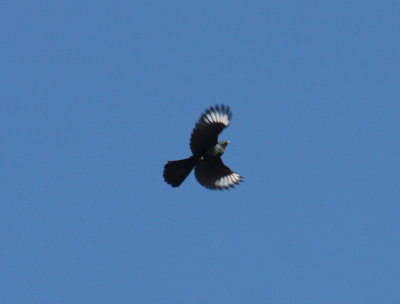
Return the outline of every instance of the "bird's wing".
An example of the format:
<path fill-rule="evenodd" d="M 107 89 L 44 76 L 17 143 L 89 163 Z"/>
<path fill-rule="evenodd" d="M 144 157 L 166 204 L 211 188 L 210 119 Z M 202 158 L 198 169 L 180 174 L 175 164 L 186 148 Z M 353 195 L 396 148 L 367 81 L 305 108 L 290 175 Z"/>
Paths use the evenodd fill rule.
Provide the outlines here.
<path fill-rule="evenodd" d="M 223 163 L 220 157 L 209 159 L 205 159 L 201 162 L 195 167 L 195 175 L 199 183 L 205 187 L 211 189 L 215 189 L 219 190 L 228 189 L 238 184 L 243 181 L 242 179 L 243 177 L 236 173 L 226 166 Z"/>
<path fill-rule="evenodd" d="M 214 107 L 212 106 L 205 111 L 201 116 L 195 126 L 191 135 L 190 143 L 190 147 L 193 154 L 202 154 L 218 142 L 218 136 L 221 131 L 228 126 L 231 118 L 232 114 L 228 106 L 223 105 L 219 106 L 217 105 Z"/>

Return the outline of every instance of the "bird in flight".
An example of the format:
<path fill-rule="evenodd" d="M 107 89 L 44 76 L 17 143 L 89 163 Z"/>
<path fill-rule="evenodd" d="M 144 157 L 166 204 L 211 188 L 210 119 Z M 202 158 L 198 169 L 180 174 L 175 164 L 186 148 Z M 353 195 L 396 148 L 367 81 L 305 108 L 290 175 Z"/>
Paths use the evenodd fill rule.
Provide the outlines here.
<path fill-rule="evenodd" d="M 218 135 L 229 125 L 232 115 L 229 107 L 224 105 L 218 105 L 210 107 L 201 115 L 192 132 L 190 140 L 190 148 L 193 155 L 185 159 L 173 161 L 169 161 L 165 164 L 163 174 L 165 181 L 173 187 L 179 187 L 194 167 L 196 178 L 201 185 L 209 189 L 218 190 L 222 190 L 231 188 L 243 181 L 243 177 L 233 171 L 222 163 L 221 157 L 225 151 L 229 142 L 225 140 L 218 142 Z"/>

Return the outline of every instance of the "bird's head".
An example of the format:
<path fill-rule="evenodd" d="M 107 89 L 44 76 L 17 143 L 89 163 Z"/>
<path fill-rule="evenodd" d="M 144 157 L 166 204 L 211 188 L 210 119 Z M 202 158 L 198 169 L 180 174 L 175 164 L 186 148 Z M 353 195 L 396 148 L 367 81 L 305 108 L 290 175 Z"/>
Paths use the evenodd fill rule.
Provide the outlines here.
<path fill-rule="evenodd" d="M 223 142 L 222 140 L 219 144 L 224 148 L 228 147 L 227 146 L 230 142 L 231 141 L 226 141 L 225 139 Z"/>

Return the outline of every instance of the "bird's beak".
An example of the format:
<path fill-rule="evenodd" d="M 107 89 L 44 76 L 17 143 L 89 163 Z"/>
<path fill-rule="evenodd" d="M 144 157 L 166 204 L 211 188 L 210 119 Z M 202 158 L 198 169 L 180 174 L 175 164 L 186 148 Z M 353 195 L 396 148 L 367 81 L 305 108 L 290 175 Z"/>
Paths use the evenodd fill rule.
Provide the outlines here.
<path fill-rule="evenodd" d="M 230 142 L 230 141 L 226 141 L 228 145 Z"/>

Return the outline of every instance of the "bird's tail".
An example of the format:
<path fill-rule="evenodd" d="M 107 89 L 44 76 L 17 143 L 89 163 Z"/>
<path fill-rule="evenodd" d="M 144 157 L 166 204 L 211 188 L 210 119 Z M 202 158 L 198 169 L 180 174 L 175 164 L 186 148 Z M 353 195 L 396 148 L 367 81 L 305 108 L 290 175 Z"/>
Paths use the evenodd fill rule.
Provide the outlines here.
<path fill-rule="evenodd" d="M 181 184 L 189 174 L 193 168 L 195 164 L 195 160 L 193 156 L 186 159 L 179 160 L 175 161 L 168 161 L 166 165 L 164 167 L 164 173 L 163 171 L 164 180 L 173 187 L 177 187 L 181 185 Z"/>

